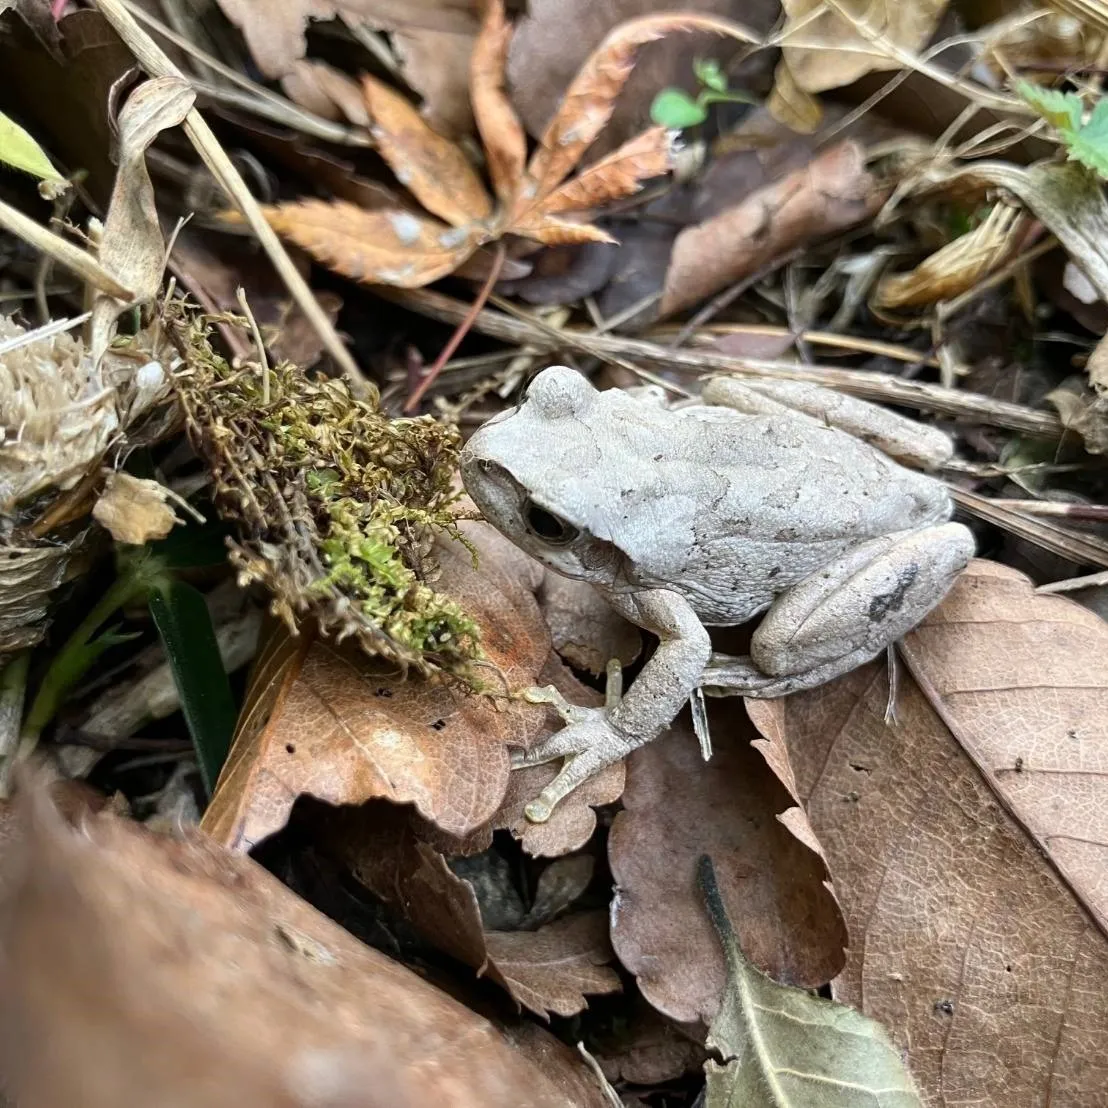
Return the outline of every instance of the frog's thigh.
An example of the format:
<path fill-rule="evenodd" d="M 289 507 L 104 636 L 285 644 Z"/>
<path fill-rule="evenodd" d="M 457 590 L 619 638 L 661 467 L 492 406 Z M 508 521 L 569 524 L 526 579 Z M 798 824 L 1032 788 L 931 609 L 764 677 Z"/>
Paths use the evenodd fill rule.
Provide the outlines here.
<path fill-rule="evenodd" d="M 752 636 L 751 657 L 760 670 L 775 677 L 804 673 L 848 656 L 854 657 L 851 669 L 904 635 L 942 600 L 956 576 L 974 555 L 973 535 L 961 524 L 949 523 L 873 540 L 842 556 L 778 597 Z"/>
<path fill-rule="evenodd" d="M 807 382 L 760 379 L 715 378 L 702 390 L 705 403 L 724 406 L 748 414 L 770 414 L 783 411 L 800 412 L 822 424 L 837 428 L 875 447 L 893 458 L 924 467 L 935 467 L 947 462 L 954 452 L 953 440 L 936 428 L 924 425 L 877 405 Z"/>

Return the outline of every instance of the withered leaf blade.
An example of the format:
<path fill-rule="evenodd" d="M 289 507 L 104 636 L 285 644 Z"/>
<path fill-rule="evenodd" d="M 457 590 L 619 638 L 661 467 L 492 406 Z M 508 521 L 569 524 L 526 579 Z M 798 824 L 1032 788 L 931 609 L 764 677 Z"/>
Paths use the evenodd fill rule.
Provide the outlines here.
<path fill-rule="evenodd" d="M 510 229 L 513 233 L 529 237 L 546 245 L 551 246 L 590 242 L 615 243 L 617 240 L 607 232 L 592 224 L 572 222 L 555 217 L 536 210 L 519 222 L 512 225 Z"/>
<path fill-rule="evenodd" d="M 452 273 L 483 241 L 480 228 L 453 228 L 405 210 L 366 210 L 346 202 L 313 199 L 263 208 L 271 227 L 322 263 L 349 278 L 371 284 L 383 284 L 406 288 L 420 287 Z"/>
<path fill-rule="evenodd" d="M 543 212 L 583 211 L 638 192 L 645 180 L 665 174 L 672 168 L 673 133 L 662 127 L 653 127 L 637 136 L 551 193 L 542 203 Z"/>
<path fill-rule="evenodd" d="M 488 218 L 492 213 L 492 204 L 485 187 L 460 148 L 431 129 L 413 105 L 387 85 L 367 75 L 362 78 L 363 93 L 371 118 L 370 131 L 377 142 L 379 151 L 403 185 L 408 188 L 426 209 L 457 228 Z"/>
<path fill-rule="evenodd" d="M 864 149 L 849 139 L 822 152 L 807 165 L 751 193 L 738 204 L 705 221 L 685 228 L 677 237 L 666 275 L 660 312 L 664 315 L 686 308 L 758 271 L 766 263 L 815 238 L 857 225 L 874 214 L 886 198 L 886 189 L 866 170 Z"/>
<path fill-rule="evenodd" d="M 22 840 L 7 850 L 3 872 L 3 987 L 0 1008 L 0 1050 L 7 1092 L 26 1105 L 107 1108 L 127 1104 L 171 1104 L 199 1108 L 344 1106 L 351 1108 L 425 1105 L 567 1108 L 576 1103 L 488 1022 L 402 966 L 363 944 L 301 900 L 250 859 L 228 855 L 200 833 L 164 838 L 111 815 L 88 815 L 70 827 L 43 792 L 21 801 Z"/>
<path fill-rule="evenodd" d="M 160 77 L 142 82 L 128 98 L 118 117 L 118 166 L 99 251 L 99 259 L 104 268 L 134 293 L 139 303 L 152 299 L 160 288 L 165 262 L 165 246 L 158 218 L 152 183 L 145 162 L 146 151 L 162 131 L 179 124 L 193 107 L 196 92 L 180 77 Z M 111 340 L 116 320 L 128 305 L 102 294 L 94 299 L 90 346 L 94 363 L 98 363 Z"/>
<path fill-rule="evenodd" d="M 453 871 L 442 854 L 417 837 L 414 822 L 406 811 L 381 805 L 342 814 L 328 835 L 357 878 L 410 923 L 430 944 L 497 982 L 518 1003 L 545 1019 L 550 1011 L 567 1017 L 587 1008 L 586 996 L 619 991 L 619 976 L 609 964 L 613 959 L 604 912 L 578 912 L 532 930 L 490 930 L 484 922 L 473 884 Z"/>
<path fill-rule="evenodd" d="M 776 701 L 750 701 L 748 708 L 763 733 L 782 736 L 808 816 L 828 859 L 851 938 L 845 969 L 833 985 L 835 996 L 879 1020 L 894 1036 L 926 1096 L 938 1104 L 956 1088 L 1001 1091 L 1007 1104 L 1035 1103 L 1049 1087 L 1053 1105 L 1074 1108 L 1097 1102 L 1108 1082 L 1108 940 L 1074 890 L 1082 881 L 1086 903 L 1095 904 L 1104 888 L 1105 751 L 1105 627 L 1098 617 L 1061 598 L 1035 595 L 1023 575 L 992 563 L 973 562 L 945 602 L 912 635 L 896 691 L 896 724 L 887 723 L 888 667 L 882 659 L 823 687 Z M 1037 831 L 1070 883 L 1060 878 L 1026 826 Z M 917 670 L 933 688 L 929 697 L 912 676 Z"/>
<path fill-rule="evenodd" d="M 709 1021 L 716 1012 L 726 983 L 726 966 L 696 883 L 696 860 L 707 852 L 715 861 L 720 888 L 743 946 L 754 963 L 781 981 L 812 988 L 829 982 L 842 967 L 847 936 L 837 903 L 827 887 L 828 873 L 821 857 L 778 816 L 793 804 L 789 793 L 773 776 L 749 741 L 756 734 L 738 700 L 725 699 L 709 702 L 714 749 L 711 761 L 703 762 L 687 714 L 667 734 L 634 752 L 629 759 L 623 811 L 616 816 L 609 838 L 609 860 L 617 888 L 612 910 L 612 943 L 621 962 L 636 977 L 643 995 L 658 1011 L 680 1022 Z"/>
<path fill-rule="evenodd" d="M 481 30 L 475 42 L 470 63 L 470 92 L 475 119 L 487 157 L 489 173 L 498 198 L 505 204 L 514 195 L 521 182 L 526 155 L 526 139 L 522 127 L 504 90 L 505 67 L 512 31 L 505 18 L 503 0 L 487 0 Z"/>

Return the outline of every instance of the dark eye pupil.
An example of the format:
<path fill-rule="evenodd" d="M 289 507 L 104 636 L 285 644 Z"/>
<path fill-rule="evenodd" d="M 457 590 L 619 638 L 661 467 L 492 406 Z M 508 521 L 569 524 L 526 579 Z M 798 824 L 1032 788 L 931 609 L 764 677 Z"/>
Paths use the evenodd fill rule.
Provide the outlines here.
<path fill-rule="evenodd" d="M 525 511 L 527 523 L 532 532 L 538 537 L 548 542 L 555 543 L 563 543 L 571 541 L 577 534 L 577 529 L 557 516 L 540 507 L 532 502 L 528 501 Z"/>

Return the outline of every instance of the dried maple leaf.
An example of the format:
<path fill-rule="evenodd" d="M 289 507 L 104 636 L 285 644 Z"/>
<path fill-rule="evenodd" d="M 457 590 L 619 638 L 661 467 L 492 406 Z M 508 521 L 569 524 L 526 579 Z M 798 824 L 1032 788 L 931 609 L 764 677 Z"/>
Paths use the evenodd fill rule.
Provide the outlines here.
<path fill-rule="evenodd" d="M 584 63 L 525 169 L 526 145 L 523 129 L 504 92 L 504 72 L 511 30 L 505 18 L 503 0 L 488 0 L 470 65 L 470 91 L 475 120 L 486 149 L 489 173 L 498 202 L 497 208 L 462 150 L 433 130 L 410 103 L 388 86 L 368 76 L 362 86 L 379 152 L 399 179 L 428 210 L 453 226 L 452 231 L 396 208 L 377 211 L 368 219 L 341 202 L 301 201 L 265 209 L 273 228 L 337 272 L 363 282 L 411 287 L 426 284 L 454 271 L 483 243 L 513 233 L 549 245 L 612 240 L 606 232 L 588 223 L 567 218 L 638 190 L 645 179 L 662 175 L 672 167 L 671 133 L 652 127 L 566 185 L 562 185 L 611 116 L 616 98 L 630 75 L 638 48 L 672 31 L 710 30 L 750 40 L 755 37 L 741 27 L 694 13 L 665 13 L 629 21 L 614 29 Z"/>

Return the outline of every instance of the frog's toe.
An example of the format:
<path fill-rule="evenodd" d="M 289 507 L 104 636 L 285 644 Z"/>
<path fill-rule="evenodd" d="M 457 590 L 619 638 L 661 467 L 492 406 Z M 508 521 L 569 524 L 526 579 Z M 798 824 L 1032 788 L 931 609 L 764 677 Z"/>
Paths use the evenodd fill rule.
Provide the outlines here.
<path fill-rule="evenodd" d="M 524 810 L 526 818 L 532 823 L 543 823 L 549 819 L 555 807 L 573 791 L 600 770 L 607 764 L 602 756 L 594 750 L 590 749 L 570 756 L 556 777 L 541 792 L 537 798 L 527 804 Z"/>
<path fill-rule="evenodd" d="M 707 696 L 767 695 L 763 690 L 781 683 L 779 679 L 766 674 L 747 656 L 732 656 L 720 654 L 713 654 L 701 677 L 700 685 Z"/>

